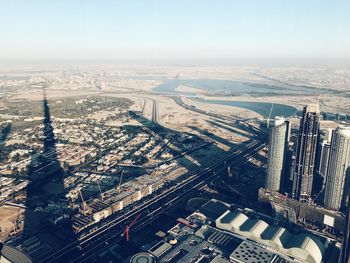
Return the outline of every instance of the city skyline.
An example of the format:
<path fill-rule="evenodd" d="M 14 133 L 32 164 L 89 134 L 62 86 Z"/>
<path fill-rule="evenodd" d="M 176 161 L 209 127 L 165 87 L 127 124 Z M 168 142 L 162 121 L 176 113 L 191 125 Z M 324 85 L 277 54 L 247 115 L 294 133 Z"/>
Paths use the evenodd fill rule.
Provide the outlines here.
<path fill-rule="evenodd" d="M 295 155 L 296 156 L 293 183 L 293 191 L 292 196 L 296 199 L 303 202 L 310 202 L 311 200 L 313 186 L 314 176 L 315 160 L 317 148 L 317 144 L 319 135 L 320 117 L 320 113 L 319 104 L 309 104 L 303 108 L 302 118 L 301 118 L 299 127 L 297 143 Z"/>
<path fill-rule="evenodd" d="M 98 263 L 102 262 L 119 263 L 187 263 L 191 262 L 224 263 L 263 262 L 350 263 L 350 33 L 350 0 L 300 0 L 239 0 L 177 0 L 75 0 L 46 1 L 42 0 L 0 0 L 0 263 Z"/>

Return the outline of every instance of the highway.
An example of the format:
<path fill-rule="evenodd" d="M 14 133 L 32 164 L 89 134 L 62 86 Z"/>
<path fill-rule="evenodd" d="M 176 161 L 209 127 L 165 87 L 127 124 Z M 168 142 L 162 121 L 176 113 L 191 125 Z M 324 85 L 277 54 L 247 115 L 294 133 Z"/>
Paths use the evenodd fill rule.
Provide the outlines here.
<path fill-rule="evenodd" d="M 212 117 L 223 120 L 227 120 L 228 119 L 218 114 L 215 114 L 207 111 L 201 110 L 197 108 L 190 106 L 184 103 L 180 96 L 173 96 L 171 97 L 175 102 L 175 103 L 179 105 L 181 107 L 188 110 L 201 114 Z"/>
<path fill-rule="evenodd" d="M 159 123 L 158 118 L 158 110 L 157 101 L 154 99 L 152 99 L 153 104 L 152 111 L 152 121 L 154 124 L 158 126 L 163 126 Z"/>
<path fill-rule="evenodd" d="M 144 117 L 145 107 L 147 103 L 147 101 L 145 98 L 141 111 L 141 115 L 140 113 L 141 117 Z"/>
<path fill-rule="evenodd" d="M 76 241 L 69 244 L 65 247 L 46 258 L 40 262 L 86 262 L 97 253 L 106 247 L 105 243 L 112 239 L 118 239 L 124 230 L 125 225 L 139 214 L 141 215 L 137 228 L 158 215 L 165 209 L 186 196 L 218 177 L 219 174 L 225 174 L 227 162 L 233 162 L 237 165 L 247 161 L 250 157 L 255 155 L 258 151 L 264 147 L 264 141 L 255 141 L 246 145 L 244 149 L 238 151 L 232 155 L 225 158 L 216 164 L 209 167 L 200 172 L 195 174 L 146 201 L 134 207 L 134 209 L 126 212 L 122 215 L 108 222 L 93 232 L 87 234 Z"/>

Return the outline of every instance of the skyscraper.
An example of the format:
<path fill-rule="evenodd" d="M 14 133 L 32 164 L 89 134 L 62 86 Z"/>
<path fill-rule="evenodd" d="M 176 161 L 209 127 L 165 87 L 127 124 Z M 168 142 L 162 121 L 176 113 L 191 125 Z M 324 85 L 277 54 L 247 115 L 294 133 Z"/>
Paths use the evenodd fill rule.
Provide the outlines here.
<path fill-rule="evenodd" d="M 316 155 L 316 158 L 317 164 L 315 164 L 315 168 L 317 173 L 323 177 L 325 177 L 327 173 L 328 161 L 330 147 L 333 130 L 329 128 L 325 129 L 320 129 L 319 143 Z"/>
<path fill-rule="evenodd" d="M 350 263 L 350 196 L 348 195 L 347 194 L 346 201 L 346 220 L 344 232 L 344 236 L 342 246 L 341 254 L 339 259 L 339 263 Z"/>
<path fill-rule="evenodd" d="M 344 205 L 344 201 L 345 191 L 347 187 L 350 167 L 350 127 L 339 126 L 333 133 L 331 144 L 329 160 L 327 175 L 325 196 L 324 203 L 326 208 L 335 210 L 339 210 Z"/>
<path fill-rule="evenodd" d="M 280 189 L 282 177 L 284 176 L 285 170 L 285 154 L 288 138 L 288 131 L 289 127 L 288 122 L 286 122 L 284 118 L 280 117 L 276 117 L 274 123 L 274 127 L 269 129 L 269 150 L 267 168 L 266 184 L 265 185 L 266 189 L 274 191 L 279 191 Z"/>
<path fill-rule="evenodd" d="M 298 135 L 294 174 L 293 181 L 293 190 L 292 197 L 301 201 L 309 201 L 311 197 L 313 180 L 315 159 L 316 153 L 317 144 L 319 133 L 319 117 L 320 113 L 318 104 L 311 104 L 303 108 L 303 115 L 300 124 Z"/>
<path fill-rule="evenodd" d="M 322 177 L 323 181 L 323 187 L 325 187 L 327 171 L 328 169 L 328 164 L 330 152 L 330 142 L 326 142 L 324 140 L 321 144 L 320 149 L 320 159 L 319 170 L 318 172 L 321 177 Z"/>

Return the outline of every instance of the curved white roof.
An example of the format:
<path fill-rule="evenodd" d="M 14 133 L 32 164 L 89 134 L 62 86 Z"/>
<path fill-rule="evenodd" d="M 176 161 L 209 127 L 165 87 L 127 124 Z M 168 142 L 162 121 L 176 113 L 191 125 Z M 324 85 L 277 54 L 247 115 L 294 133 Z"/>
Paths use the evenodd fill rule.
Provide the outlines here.
<path fill-rule="evenodd" d="M 245 215 L 241 213 L 237 213 L 234 218 L 231 222 L 230 224 L 235 228 L 240 228 L 242 224 L 246 222 L 248 219 L 249 218 Z"/>
<path fill-rule="evenodd" d="M 8 245 L 0 243 L 0 262 L 13 263 L 32 263 L 32 261 L 29 256 L 24 253 L 18 249 Z"/>
<path fill-rule="evenodd" d="M 288 242 L 291 237 L 291 234 L 285 228 L 281 227 L 279 227 L 269 226 L 266 230 L 261 236 L 262 239 L 266 240 L 270 240 L 278 247 L 286 247 L 286 246 Z"/>
<path fill-rule="evenodd" d="M 232 213 L 232 212 L 228 210 L 223 214 L 216 220 L 217 224 L 221 224 L 223 228 L 225 225 L 225 228 L 223 229 L 230 230 L 233 228 L 236 229 L 239 229 L 243 223 L 244 223 L 249 219 L 245 214 L 237 212 L 238 213 Z"/>
<path fill-rule="evenodd" d="M 316 238 L 306 234 L 300 234 L 292 237 L 289 241 L 287 245 L 287 248 L 291 251 L 293 255 L 303 255 L 306 261 L 306 259 L 311 256 L 315 263 L 316 262 L 321 262 L 322 260 L 322 256 L 325 250 L 325 249 L 322 243 L 317 239 Z"/>
<path fill-rule="evenodd" d="M 248 231 L 252 233 L 254 235 L 260 237 L 261 235 L 269 226 L 265 221 L 261 220 L 254 220 L 248 219 L 250 220 L 246 220 L 252 222 L 250 229 Z"/>
<path fill-rule="evenodd" d="M 323 255 L 325 251 L 325 245 L 315 236 L 305 233 L 296 235 L 292 234 L 283 227 L 271 226 L 263 220 L 252 219 L 240 212 L 232 212 L 228 210 L 216 220 L 216 226 L 220 229 L 227 230 L 237 234 L 251 239 L 257 242 L 276 249 L 297 259 L 312 263 L 321 263 Z"/>

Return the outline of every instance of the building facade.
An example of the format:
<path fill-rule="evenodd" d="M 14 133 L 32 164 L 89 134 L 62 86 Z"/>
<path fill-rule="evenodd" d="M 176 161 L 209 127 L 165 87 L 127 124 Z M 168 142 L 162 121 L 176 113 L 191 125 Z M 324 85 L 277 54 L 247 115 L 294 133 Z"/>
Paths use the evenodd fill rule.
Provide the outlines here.
<path fill-rule="evenodd" d="M 287 139 L 289 126 L 285 119 L 281 117 L 276 117 L 274 122 L 274 126 L 269 129 L 269 147 L 267 169 L 267 174 L 266 179 L 265 188 L 272 191 L 279 191 L 280 189 L 282 177 L 284 176 L 285 170 L 285 153 L 287 145 L 288 137 Z"/>
<path fill-rule="evenodd" d="M 330 151 L 330 147 L 331 147 L 330 143 L 326 142 L 322 142 L 321 145 L 320 153 L 320 157 L 319 172 L 318 170 L 319 175 L 323 178 L 323 187 L 325 187 L 327 171 L 328 171 L 328 166 Z"/>
<path fill-rule="evenodd" d="M 295 163 L 295 168 L 293 178 L 293 186 L 292 197 L 300 201 L 307 202 L 311 200 L 312 187 L 313 181 L 315 161 L 317 144 L 318 144 L 319 130 L 320 117 L 319 104 L 310 104 L 312 105 L 305 106 L 303 110 L 303 115 L 300 124 L 298 135 L 296 154 Z"/>
<path fill-rule="evenodd" d="M 344 238 L 343 238 L 341 254 L 339 259 L 339 263 L 350 263 L 350 195 L 347 195 L 346 200 L 346 222 L 344 232 Z"/>
<path fill-rule="evenodd" d="M 340 210 L 341 207 L 344 206 L 344 194 L 346 186 L 348 185 L 350 165 L 350 127 L 339 126 L 333 133 L 331 145 L 330 152 L 327 175 L 325 195 L 324 203 L 326 208 L 334 210 Z"/>

